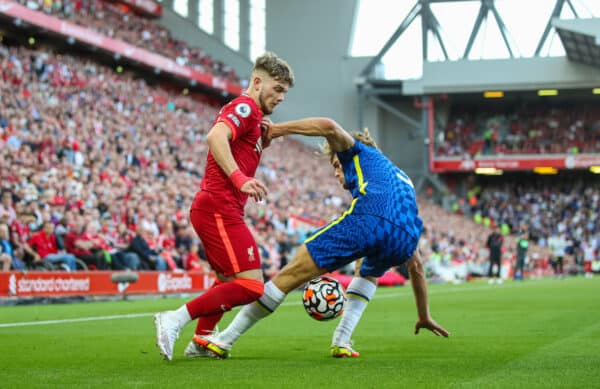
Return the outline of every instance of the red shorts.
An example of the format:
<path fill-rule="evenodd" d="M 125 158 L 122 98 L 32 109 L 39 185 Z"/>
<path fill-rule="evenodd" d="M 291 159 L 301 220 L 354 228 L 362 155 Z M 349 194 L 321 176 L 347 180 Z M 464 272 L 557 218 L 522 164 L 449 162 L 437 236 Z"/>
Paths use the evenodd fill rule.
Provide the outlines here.
<path fill-rule="evenodd" d="M 210 205 L 210 194 L 201 191 L 196 198 L 195 205 L 200 199 L 203 205 L 197 208 L 193 206 L 190 212 L 190 220 L 204 247 L 208 262 L 215 271 L 225 276 L 229 276 L 243 271 L 261 269 L 260 258 L 255 240 L 245 223 L 241 215 L 223 214 L 214 211 L 215 207 Z"/>

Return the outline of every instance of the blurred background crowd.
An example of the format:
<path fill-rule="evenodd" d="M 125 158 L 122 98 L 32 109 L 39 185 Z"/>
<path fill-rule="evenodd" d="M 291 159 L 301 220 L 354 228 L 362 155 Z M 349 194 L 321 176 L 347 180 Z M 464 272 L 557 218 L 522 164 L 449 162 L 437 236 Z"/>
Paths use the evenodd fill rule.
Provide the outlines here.
<path fill-rule="evenodd" d="M 544 103 L 522 103 L 509 107 L 495 108 L 471 106 L 467 107 L 454 107 L 444 131 L 439 133 L 437 139 L 437 154 L 441 156 L 464 156 L 468 158 L 483 155 L 538 154 L 565 154 L 596 153 L 600 151 L 600 111 L 596 105 L 573 101 L 554 104 Z"/>
<path fill-rule="evenodd" d="M 185 66 L 201 72 L 209 73 L 235 83 L 240 83 L 240 79 L 233 68 L 220 61 L 215 60 L 200 47 L 191 47 L 186 43 L 173 37 L 168 29 L 154 21 L 131 12 L 121 12 L 119 4 L 100 0 L 17 0 L 22 4 L 33 10 L 38 10 L 85 27 L 105 36 L 117 39 L 162 55 L 175 61 L 180 65 Z"/>
<path fill-rule="evenodd" d="M 68 54 L 55 47 L 39 45 L 28 47 L 0 43 L 0 264 L 3 270 L 33 268 L 75 270 L 81 269 L 184 270 L 208 270 L 201 243 L 188 222 L 188 209 L 202 177 L 207 151 L 205 136 L 221 103 L 213 98 L 155 86 L 134 72 L 118 72 L 84 55 Z M 600 186 L 576 175 L 559 181 L 543 178 L 521 181 L 471 181 L 463 195 L 447 194 L 443 202 L 426 192 L 419 197 L 420 209 L 426 227 L 421 244 L 432 279 L 460 281 L 490 274 L 490 235 L 497 226 L 502 236 L 502 266 L 508 265 L 513 276 L 520 248 L 526 247 L 525 271 L 533 275 L 600 270 L 598 265 Z M 269 187 L 269 199 L 260 203 L 248 202 L 246 217 L 260 247 L 265 277 L 271 277 L 289 260 L 298 244 L 316 229 L 342 213 L 349 204 L 349 195 L 340 187 L 327 160 L 318 155 L 318 150 L 295 139 L 276 140 L 264 153 L 257 177 Z M 445 129 L 437 135 L 437 153 L 445 156 L 503 153 L 566 153 L 597 152 L 600 147 L 600 113 L 588 107 L 554 107 L 533 105 L 502 112 L 455 110 Z M 101 1 L 47 1 L 19 0 L 23 5 L 84 25 L 96 31 L 164 55 L 184 65 L 239 83 L 239 77 L 225 64 L 213 60 L 200 48 L 193 48 L 171 37 L 169 31 L 151 20 L 116 11 L 115 5 Z M 555 266 L 558 256 L 564 259 L 565 269 Z"/>

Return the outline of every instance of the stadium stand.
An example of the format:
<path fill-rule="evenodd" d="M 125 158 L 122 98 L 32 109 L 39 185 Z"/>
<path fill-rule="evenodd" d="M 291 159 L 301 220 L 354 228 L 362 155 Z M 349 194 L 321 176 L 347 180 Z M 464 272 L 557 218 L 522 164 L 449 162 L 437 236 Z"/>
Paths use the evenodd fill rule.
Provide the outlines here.
<path fill-rule="evenodd" d="M 186 210 L 196 190 L 203 167 L 206 149 L 203 139 L 216 108 L 206 103 L 150 86 L 144 81 L 130 74 L 120 75 L 106 67 L 88 60 L 54 52 L 49 48 L 30 49 L 5 45 L 0 47 L 2 69 L 0 127 L 2 131 L 2 190 L 16 201 L 3 214 L 23 244 L 44 219 L 49 219 L 69 230 L 69 226 L 94 224 L 106 244 L 97 248 L 109 252 L 126 248 L 137 229 L 150 230 L 149 245 L 170 257 L 169 269 L 189 267 L 195 253 L 189 247 L 198 243 L 187 223 Z M 342 213 L 349 200 L 331 176 L 330 168 L 316 155 L 316 151 L 295 140 L 286 140 L 275 144 L 265 154 L 258 175 L 270 189 L 269 204 L 249 204 L 248 221 L 254 226 L 265 262 L 265 274 L 271 275 L 278 270 L 307 231 Z M 474 231 L 452 242 L 457 246 L 450 251 L 456 253 L 462 242 L 471 242 L 478 234 Z M 443 217 L 431 210 L 437 206 L 429 205 L 424 208 L 425 219 L 432 220 Z M 449 237 L 462 232 L 449 228 L 440 232 Z M 88 266 L 99 267 L 98 258 L 88 259 Z M 459 220 L 440 224 L 446 226 L 463 225 Z"/>
<path fill-rule="evenodd" d="M 29 234 L 39 228 L 43 220 L 50 220 L 65 227 L 93 225 L 94 232 L 88 235 L 100 234 L 105 244 L 95 245 L 98 250 L 110 251 L 130 240 L 135 231 L 148 230 L 149 248 L 158 250 L 172 269 L 182 267 L 187 258 L 181 258 L 181 252 L 190 253 L 190 244 L 197 243 L 187 221 L 187 209 L 197 188 L 204 167 L 206 152 L 204 138 L 216 110 L 214 105 L 151 86 L 131 74 L 119 74 L 106 67 L 88 60 L 54 52 L 49 47 L 32 49 L 2 45 L 0 51 L 2 69 L 0 115 L 2 165 L 1 176 L 7 204 L 0 212 L 24 245 Z M 296 223 L 304 223 L 313 228 L 340 213 L 346 204 L 335 180 L 323 185 L 323 177 L 331 176 L 330 168 L 317 157 L 307 158 L 315 151 L 293 139 L 275 143 L 265 157 L 258 174 L 270 188 L 272 201 L 268 204 L 251 204 L 250 220 L 267 248 L 265 252 L 272 252 L 277 241 L 267 235 L 278 230 L 280 245 L 289 246 L 289 238 L 297 244 L 296 228 L 288 223 L 292 214 Z M 124 224 L 130 233 L 116 231 Z M 98 268 L 97 258 L 87 264 Z M 307 161 L 301 165 L 297 163 L 301 156 Z"/>
<path fill-rule="evenodd" d="M 600 190 L 600 183 L 598 176 L 585 171 L 571 171 L 548 175 L 519 172 L 508 173 L 502 176 L 486 176 L 470 175 L 461 179 L 466 188 L 464 197 L 450 196 L 444 207 L 466 224 L 462 226 L 458 223 L 453 223 L 464 229 L 471 225 L 488 228 L 496 225 L 500 226 L 505 235 L 505 246 L 508 252 L 515 249 L 516 237 L 523 231 L 530 243 L 529 252 L 530 266 L 547 269 L 552 265 L 553 249 L 557 240 L 564 241 L 566 255 L 567 271 L 579 275 L 586 266 L 585 262 L 593 262 L 598 270 L 598 248 L 600 244 L 600 234 L 598 234 L 598 221 Z M 467 242 L 477 241 L 476 236 L 479 230 L 475 230 L 471 239 L 463 239 Z M 426 220 L 438 220 L 441 216 L 436 215 L 434 219 L 425 217 Z M 486 236 L 480 236 L 479 242 L 484 242 Z M 514 251 L 508 257 L 514 257 Z"/>
<path fill-rule="evenodd" d="M 1 74 L 0 87 L 0 170 L 3 198 L 0 221 L 10 227 L 15 256 L 35 267 L 27 252 L 27 240 L 47 219 L 55 223 L 58 248 L 75 253 L 67 234 L 75 232 L 77 240 L 95 242 L 79 247 L 79 257 L 92 269 L 206 269 L 202 248 L 187 220 L 187 211 L 203 172 L 207 148 L 203 140 L 220 103 L 205 95 L 184 95 L 167 86 L 157 87 L 142 74 L 117 72 L 81 53 L 64 54 L 59 47 L 37 45 L 27 48 L 14 43 L 0 45 Z M 516 231 L 527 226 L 532 243 L 529 250 L 531 270 L 546 270 L 549 256 L 548 242 L 555 232 L 551 227 L 558 226 L 572 238 L 570 252 L 575 252 L 583 240 L 595 242 L 597 187 L 588 189 L 574 214 L 573 195 L 580 190 L 581 182 L 564 193 L 546 197 L 547 188 L 520 187 L 516 190 L 490 185 L 478 191 L 476 206 L 464 200 L 458 212 L 447 211 L 427 198 L 419 199 L 427 230 L 422 247 L 432 269 L 442 272 L 445 265 L 463 270 L 450 276 L 460 280 L 486 273 L 488 255 L 485 243 L 489 226 L 465 219 L 487 218 L 491 224 L 508 224 L 504 255 L 508 264 L 515 259 Z M 330 168 L 311 147 L 292 139 L 278 141 L 265 153 L 257 175 L 270 188 L 269 202 L 248 204 L 247 221 L 252 226 L 263 257 L 265 276 L 270 277 L 284 265 L 308 233 L 344 211 L 350 200 L 332 176 Z M 600 114 L 593 106 L 531 104 L 494 111 L 455 106 L 436 152 L 441 156 L 524 153 L 573 153 L 597 151 Z M 180 64 L 240 81 L 228 66 L 214 62 L 200 49 L 192 49 L 171 37 L 168 31 L 151 20 L 122 10 L 114 4 L 101 1 L 71 2 L 19 1 L 29 8 L 45 12 L 175 59 Z M 136 236 L 148 244 L 141 252 L 130 247 Z M 534 198 L 546 200 L 545 205 L 535 206 Z M 551 216 L 544 209 L 556 210 Z"/>
<path fill-rule="evenodd" d="M 240 79 L 233 68 L 219 61 L 213 59 L 201 48 L 191 48 L 184 42 L 173 38 L 168 30 L 152 20 L 126 10 L 116 4 L 99 0 L 84 1 L 78 0 L 50 1 L 40 0 L 18 0 L 21 4 L 33 10 L 37 10 L 72 22 L 106 36 L 118 39 L 153 52 L 161 54 L 176 61 L 180 66 L 186 66 L 198 71 L 211 73 L 234 83 L 240 83 Z"/>
<path fill-rule="evenodd" d="M 421 214 L 425 222 L 425 230 L 421 248 L 429 262 L 429 268 L 445 280 L 463 280 L 472 277 L 479 277 L 487 275 L 489 254 L 486 243 L 489 232 L 489 227 L 470 218 L 471 213 L 451 212 L 422 196 L 419 202 Z M 528 250 L 529 260 L 528 273 L 547 274 L 549 251 L 544 243 L 532 239 Z M 516 254 L 517 235 L 508 233 L 504 238 L 503 260 L 506 264 L 508 277 Z M 481 209 L 485 209 L 485 205 L 480 204 Z M 494 226 L 494 220 L 490 224 Z"/>
<path fill-rule="evenodd" d="M 560 104 L 536 103 L 505 107 L 499 104 L 492 107 L 474 105 L 453 107 L 453 111 L 444 132 L 438 134 L 436 153 L 440 156 L 463 156 L 525 154 L 562 154 L 597 153 L 600 149 L 600 109 L 596 103 L 565 102 Z"/>

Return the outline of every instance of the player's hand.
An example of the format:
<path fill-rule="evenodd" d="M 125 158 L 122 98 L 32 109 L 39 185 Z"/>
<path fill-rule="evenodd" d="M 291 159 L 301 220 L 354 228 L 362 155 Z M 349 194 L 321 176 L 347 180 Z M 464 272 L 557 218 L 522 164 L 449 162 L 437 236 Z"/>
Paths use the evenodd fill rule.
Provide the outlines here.
<path fill-rule="evenodd" d="M 263 117 L 260 124 L 261 132 L 261 140 L 262 148 L 264 149 L 268 147 L 271 143 L 272 139 L 273 139 L 271 135 L 271 126 L 273 123 L 269 118 Z"/>
<path fill-rule="evenodd" d="M 448 331 L 435 322 L 431 317 L 424 320 L 419 319 L 415 326 L 415 334 L 416 336 L 421 328 L 427 329 L 434 333 L 437 336 L 443 335 L 441 336 L 447 337 L 450 335 Z"/>
<path fill-rule="evenodd" d="M 260 181 L 256 179 L 252 178 L 241 186 L 240 191 L 243 193 L 247 194 L 252 197 L 256 202 L 260 201 L 265 198 L 266 198 L 267 194 L 267 187 Z"/>

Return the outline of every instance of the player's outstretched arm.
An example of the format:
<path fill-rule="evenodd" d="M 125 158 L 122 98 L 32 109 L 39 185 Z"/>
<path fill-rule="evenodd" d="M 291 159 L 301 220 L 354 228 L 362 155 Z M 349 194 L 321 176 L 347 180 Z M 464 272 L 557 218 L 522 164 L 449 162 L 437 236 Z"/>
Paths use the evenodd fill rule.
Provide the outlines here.
<path fill-rule="evenodd" d="M 242 192 L 247 194 L 257 201 L 259 201 L 266 197 L 267 193 L 267 188 L 262 182 L 252 177 L 245 176 L 240 170 L 233 156 L 229 142 L 233 135 L 232 131 L 226 123 L 219 122 L 212 127 L 207 136 L 207 144 L 215 160 L 219 166 L 232 181 L 235 187 Z"/>
<path fill-rule="evenodd" d="M 430 330 L 437 336 L 441 335 L 445 337 L 449 337 L 449 332 L 442 327 L 433 320 L 429 312 L 427 290 L 426 280 L 424 270 L 418 249 L 407 263 L 408 269 L 418 311 L 418 320 L 415 326 L 415 334 L 418 334 L 420 329 L 423 328 Z"/>
<path fill-rule="evenodd" d="M 272 139 L 282 136 L 293 134 L 308 136 L 321 136 L 326 138 L 333 152 L 338 152 L 347 150 L 354 145 L 354 140 L 352 136 L 343 129 L 340 125 L 330 118 L 307 118 L 299 120 L 272 124 L 269 129 L 269 138 Z"/>

